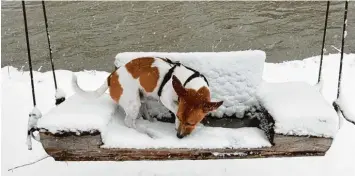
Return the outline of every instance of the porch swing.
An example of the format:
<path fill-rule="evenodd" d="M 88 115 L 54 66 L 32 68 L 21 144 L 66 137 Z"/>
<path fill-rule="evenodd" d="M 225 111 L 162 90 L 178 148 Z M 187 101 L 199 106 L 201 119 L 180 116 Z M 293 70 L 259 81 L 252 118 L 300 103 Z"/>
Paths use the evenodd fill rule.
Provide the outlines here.
<path fill-rule="evenodd" d="M 216 128 L 209 122 L 227 119 L 236 127 L 246 126 L 260 128 L 266 135 L 271 145 L 265 145 L 262 147 L 242 147 L 238 148 L 228 147 L 220 147 L 216 148 L 210 147 L 201 148 L 197 147 L 174 147 L 170 148 L 165 145 L 162 147 L 156 146 L 143 148 L 128 145 L 121 147 L 102 147 L 107 141 L 103 141 L 103 132 L 100 128 L 65 130 L 61 129 L 57 130 L 52 130 L 49 126 L 37 124 L 43 119 L 51 119 L 47 116 L 55 117 L 51 111 L 42 118 L 42 115 L 36 107 L 36 102 L 33 79 L 31 59 L 27 25 L 25 4 L 22 0 L 22 5 L 24 20 L 27 48 L 32 90 L 33 103 L 34 109 L 29 115 L 29 121 L 27 138 L 28 150 L 32 149 L 31 138 L 41 143 L 45 151 L 57 161 L 118 161 L 141 160 L 177 160 L 188 159 L 192 160 L 223 159 L 261 158 L 272 157 L 316 156 L 324 156 L 326 152 L 330 147 L 332 142 L 332 137 L 323 137 L 308 135 L 290 135 L 278 133 L 274 135 L 274 131 L 266 131 L 262 125 L 264 119 L 250 119 L 244 118 L 240 119 L 226 116 L 222 118 L 216 118 L 210 114 L 203 123 L 211 129 Z M 58 89 L 57 84 L 48 29 L 47 19 L 44 0 L 42 5 L 49 49 L 49 55 L 51 63 L 54 83 L 56 91 L 56 106 L 53 111 L 63 113 L 62 118 L 71 112 L 65 113 L 61 111 L 66 109 L 65 107 L 71 106 L 80 100 L 75 99 L 75 95 L 66 100 L 64 91 Z M 323 61 L 323 54 L 326 32 L 329 9 L 329 2 L 328 0 L 326 13 L 320 64 L 319 68 L 318 83 L 321 81 L 321 73 Z M 127 62 L 137 54 L 132 53 L 120 53 L 116 56 L 115 65 L 118 66 Z M 268 119 L 274 124 L 272 115 L 268 111 L 268 107 L 260 107 L 252 112 L 261 111 L 263 112 L 258 112 Z M 343 58 L 344 36 L 342 42 L 340 66 L 338 85 L 338 98 L 339 96 L 342 70 Z M 175 58 L 171 53 L 140 53 L 137 55 L 172 56 L 175 60 L 179 61 L 179 57 Z M 195 57 L 194 53 L 178 53 L 177 56 L 190 58 L 189 61 Z M 341 106 L 334 102 L 333 105 L 336 111 L 346 119 L 343 113 Z M 348 5 L 348 0 L 345 4 L 343 35 L 345 31 Z M 105 103 L 108 98 L 103 97 L 98 100 L 92 105 L 99 105 L 103 102 Z M 232 132 L 232 128 L 225 129 L 219 128 L 217 129 Z M 214 53 L 205 52 L 204 57 Z M 244 56 L 249 57 L 248 53 L 241 52 Z M 37 136 L 33 133 L 37 131 L 40 134 Z M 183 63 L 188 61 L 181 60 Z M 124 141 L 120 143 L 125 145 Z M 233 54 L 241 54 L 237 52 Z M 163 118 L 159 121 L 164 121 Z M 248 136 L 243 137 L 248 139 Z"/>

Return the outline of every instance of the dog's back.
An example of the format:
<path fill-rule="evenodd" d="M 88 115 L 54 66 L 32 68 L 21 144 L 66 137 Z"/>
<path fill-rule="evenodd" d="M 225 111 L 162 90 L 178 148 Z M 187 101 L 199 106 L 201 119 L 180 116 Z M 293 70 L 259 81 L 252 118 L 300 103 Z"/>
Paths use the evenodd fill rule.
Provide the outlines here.
<path fill-rule="evenodd" d="M 159 98 L 157 94 L 159 87 L 163 80 L 166 74 L 172 66 L 168 63 L 162 59 L 158 58 L 148 57 L 143 57 L 134 59 L 118 69 L 108 78 L 110 83 L 109 88 L 111 97 L 117 102 L 119 101 L 120 97 L 125 90 L 129 92 L 134 91 L 138 91 L 146 96 L 150 96 L 155 98 Z M 139 92 L 131 92 L 134 94 Z"/>

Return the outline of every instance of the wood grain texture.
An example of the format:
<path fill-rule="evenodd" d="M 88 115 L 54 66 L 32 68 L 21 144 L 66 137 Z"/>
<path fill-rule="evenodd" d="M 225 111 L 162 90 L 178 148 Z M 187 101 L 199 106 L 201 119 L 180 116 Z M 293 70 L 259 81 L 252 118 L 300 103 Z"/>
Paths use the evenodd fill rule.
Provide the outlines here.
<path fill-rule="evenodd" d="M 221 159 L 232 159 L 255 158 L 280 157 L 309 156 L 324 156 L 326 152 L 330 147 L 332 142 L 332 138 L 301 137 L 277 135 L 275 137 L 275 146 L 271 147 L 251 149 L 233 149 L 229 148 L 223 149 L 197 149 L 177 148 L 171 149 L 167 148 L 155 149 L 114 148 L 110 149 L 100 148 L 102 144 L 101 135 L 98 133 L 80 133 L 79 135 L 74 133 L 64 133 L 59 135 L 46 132 L 40 132 L 41 142 L 46 152 L 50 155 L 57 161 L 117 161 L 140 160 L 198 160 Z"/>

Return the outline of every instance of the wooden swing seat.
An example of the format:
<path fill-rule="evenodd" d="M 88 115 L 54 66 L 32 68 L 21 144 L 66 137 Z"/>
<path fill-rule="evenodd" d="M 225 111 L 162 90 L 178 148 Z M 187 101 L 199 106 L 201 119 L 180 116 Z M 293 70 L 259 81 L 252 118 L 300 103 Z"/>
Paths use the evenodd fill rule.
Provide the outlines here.
<path fill-rule="evenodd" d="M 222 149 L 204 149 L 178 148 L 168 149 L 170 148 L 148 149 L 122 148 L 112 148 L 108 149 L 99 147 L 103 144 L 102 143 L 100 132 L 97 131 L 93 132 L 83 132 L 79 134 L 67 132 L 59 134 L 53 134 L 49 132 L 40 132 L 41 142 L 45 151 L 57 161 L 118 161 L 141 160 L 198 160 L 221 159 L 233 159 L 256 158 L 283 157 L 312 156 L 324 156 L 326 152 L 330 147 L 332 142 L 331 138 L 308 137 L 277 135 L 275 135 L 275 145 L 271 147 L 244 149 L 232 149 L 228 148 Z"/>
<path fill-rule="evenodd" d="M 274 119 L 281 123 L 282 128 L 288 131 L 301 131 L 306 134 L 297 134 L 287 135 L 276 132 L 274 139 L 275 145 L 270 147 L 236 147 L 232 148 L 226 147 L 205 147 L 201 148 L 195 147 L 156 147 L 136 148 L 121 142 L 127 147 L 119 146 L 107 148 L 103 147 L 104 141 L 101 127 L 107 124 L 107 121 L 87 120 L 97 113 L 97 117 L 110 117 L 110 98 L 102 99 L 84 106 L 87 101 L 83 100 L 68 99 L 57 107 L 44 117 L 39 126 L 40 141 L 45 151 L 57 161 L 118 161 L 141 160 L 185 160 L 232 159 L 305 156 L 323 156 L 330 147 L 332 142 L 332 137 L 315 137 L 327 132 L 326 136 L 332 136 L 336 131 L 336 118 L 325 111 L 326 117 L 318 111 L 314 111 L 311 117 L 306 116 L 301 118 L 293 116 L 287 119 Z M 239 101 L 238 97 L 244 97 L 247 91 L 247 99 L 253 101 L 257 89 L 262 81 L 263 66 L 266 56 L 263 51 L 250 51 L 213 53 L 121 53 L 116 56 L 115 65 L 120 66 L 133 58 L 150 55 L 169 58 L 176 61 L 182 58 L 181 62 L 202 72 L 209 79 L 213 92 L 224 81 L 237 88 L 248 87 L 248 89 L 234 92 L 229 89 L 222 91 L 221 95 L 214 94 L 218 100 L 227 96 L 232 98 L 237 112 L 243 110 L 243 101 Z M 204 123 L 204 126 L 233 128 L 250 127 L 250 123 L 247 119 L 235 118 L 212 118 L 208 118 L 209 123 Z M 280 105 L 291 111 L 299 110 L 292 107 L 292 102 L 284 103 L 282 99 L 274 105 Z M 83 129 L 73 127 L 73 118 L 77 122 L 87 121 Z M 298 97 L 300 90 L 290 85 L 294 92 L 283 91 L 285 97 L 296 93 Z M 310 86 L 296 83 L 295 85 L 313 93 Z M 306 102 L 309 103 L 323 103 L 321 95 L 315 95 L 316 102 Z M 266 100 L 274 99 L 273 96 L 279 93 L 267 92 Z M 117 133 L 111 135 L 124 139 L 126 133 Z M 238 137 L 241 139 L 250 139 L 249 133 Z M 212 140 L 208 133 L 203 140 Z M 67 129 L 76 128 L 76 132 L 60 129 Z M 218 58 L 217 64 L 210 64 Z M 312 125 L 321 126 L 315 130 Z M 222 80 L 218 73 L 224 75 Z M 316 133 L 317 135 L 308 134 L 307 132 Z M 91 130 L 85 130 L 88 125 Z M 296 104 L 304 103 L 295 101 Z M 282 126 L 285 121 L 287 126 Z M 251 139 L 248 144 L 253 144 Z M 53 131 L 53 126 L 60 126 L 56 127 Z M 156 104 L 150 107 L 155 108 Z M 276 85 L 281 87 L 286 85 Z M 169 133 L 169 137 L 174 135 Z M 83 106 L 80 108 L 75 105 Z M 326 131 L 329 126 L 330 130 Z"/>

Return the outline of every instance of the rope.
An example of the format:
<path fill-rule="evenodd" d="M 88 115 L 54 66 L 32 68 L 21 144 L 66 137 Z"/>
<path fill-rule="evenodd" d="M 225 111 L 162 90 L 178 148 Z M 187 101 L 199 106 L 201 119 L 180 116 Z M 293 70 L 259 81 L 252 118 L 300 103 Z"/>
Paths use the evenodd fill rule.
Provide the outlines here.
<path fill-rule="evenodd" d="M 31 84 L 32 90 L 33 106 L 36 106 L 35 89 L 34 87 L 33 76 L 32 63 L 30 51 L 30 47 L 28 34 L 27 19 L 26 12 L 25 3 L 26 2 L 22 1 L 22 7 L 24 20 L 25 32 L 27 48 L 28 58 L 30 72 Z"/>
<path fill-rule="evenodd" d="M 33 79 L 33 72 L 31 56 L 30 51 L 30 47 L 28 33 L 27 19 L 26 12 L 25 3 L 26 2 L 22 1 L 22 7 L 24 19 L 25 32 L 27 48 L 28 58 L 30 72 L 31 84 L 32 91 L 33 105 L 34 107 L 31 113 L 29 113 L 28 125 L 27 134 L 27 141 L 28 149 L 31 150 L 32 150 L 32 144 L 31 137 L 35 137 L 33 134 L 35 128 L 38 120 L 42 115 L 40 111 L 36 108 L 36 104 L 35 89 Z"/>
<path fill-rule="evenodd" d="M 346 0 L 345 3 L 344 20 L 343 25 L 342 38 L 341 53 L 340 62 L 340 66 L 338 75 L 339 75 L 338 79 L 337 96 L 337 100 L 339 100 L 340 95 L 341 81 L 342 77 L 343 59 L 344 48 L 346 33 L 347 20 L 348 4 L 348 0 Z M 336 100 L 335 102 L 334 100 L 333 105 L 333 106 L 337 112 L 343 116 L 345 120 L 346 120 L 351 123 L 355 125 L 355 121 L 351 120 L 352 119 L 347 118 L 343 111 Z"/>
<path fill-rule="evenodd" d="M 46 31 L 48 44 L 49 51 L 49 55 L 51 63 L 52 70 L 54 81 L 55 89 L 57 89 L 57 84 L 54 66 L 52 56 L 52 52 L 49 34 L 48 29 L 48 22 L 46 13 L 45 2 L 42 0 L 42 5 L 44 17 Z"/>
<path fill-rule="evenodd" d="M 63 91 L 58 89 L 54 65 L 52 54 L 52 50 L 51 46 L 49 33 L 48 28 L 48 22 L 45 5 L 45 2 L 42 0 L 42 6 L 44 17 L 45 26 L 47 39 L 48 44 L 49 54 L 51 65 L 52 72 L 53 76 L 54 84 L 56 92 L 55 98 L 56 97 L 55 105 L 58 105 L 65 101 L 65 95 Z"/>
<path fill-rule="evenodd" d="M 345 34 L 347 23 L 347 17 L 348 5 L 348 1 L 346 0 L 345 3 L 344 20 L 343 24 L 342 39 L 341 50 L 340 65 L 339 72 L 338 83 L 337 98 L 339 98 L 340 92 L 340 88 L 342 75 L 343 61 L 344 46 L 345 40 L 345 36 L 346 38 Z"/>
<path fill-rule="evenodd" d="M 326 34 L 327 27 L 328 17 L 329 11 L 330 1 L 327 1 L 327 5 L 326 14 L 324 28 L 323 38 L 321 51 L 321 55 L 319 68 L 318 83 L 319 83 L 321 79 L 321 75 L 323 63 L 323 59 L 324 49 Z"/>

